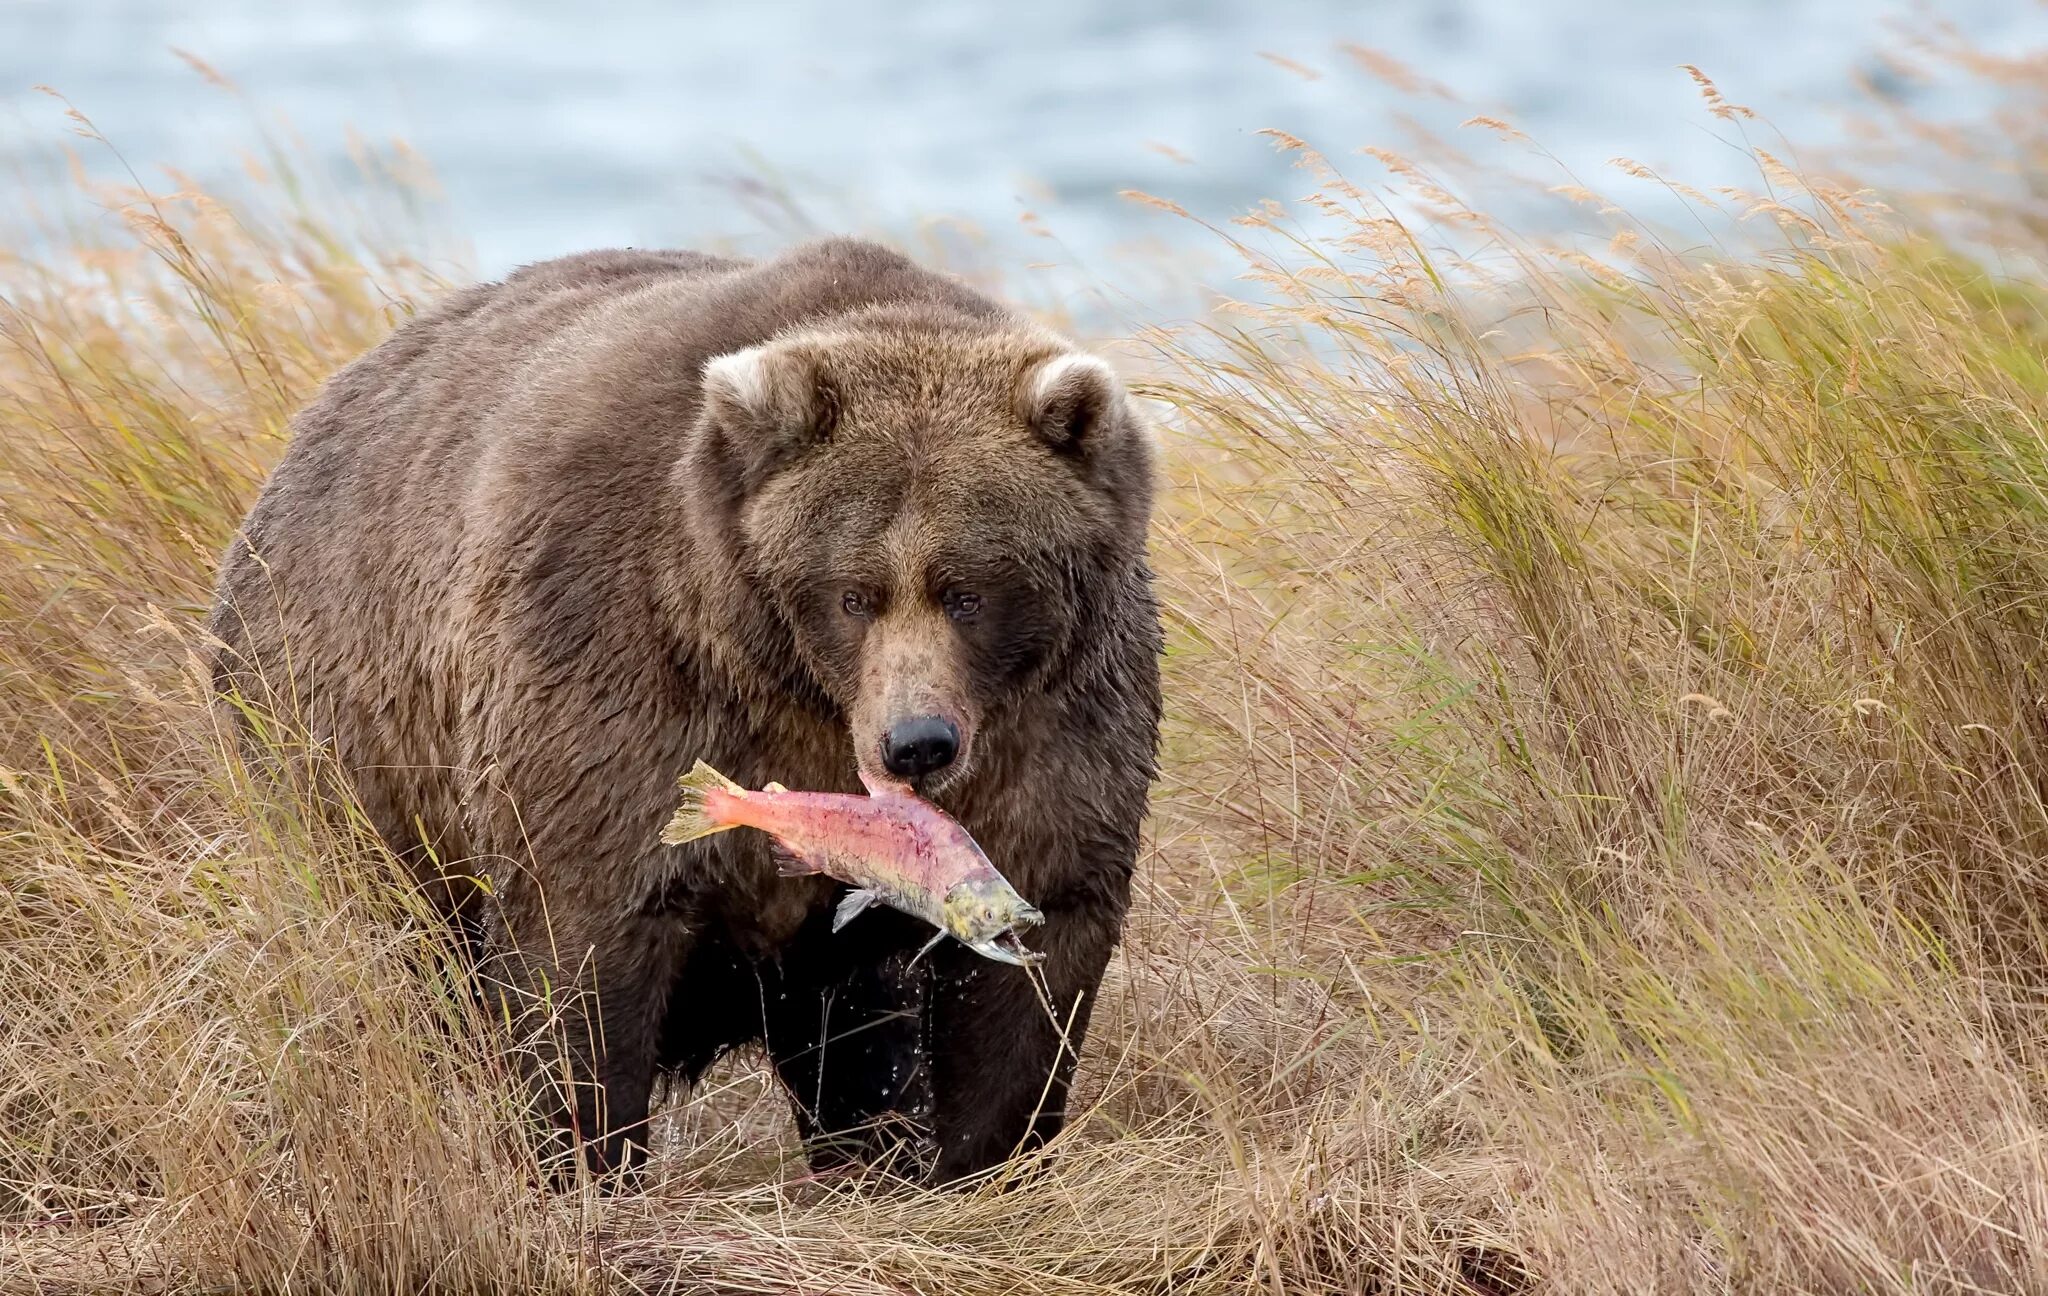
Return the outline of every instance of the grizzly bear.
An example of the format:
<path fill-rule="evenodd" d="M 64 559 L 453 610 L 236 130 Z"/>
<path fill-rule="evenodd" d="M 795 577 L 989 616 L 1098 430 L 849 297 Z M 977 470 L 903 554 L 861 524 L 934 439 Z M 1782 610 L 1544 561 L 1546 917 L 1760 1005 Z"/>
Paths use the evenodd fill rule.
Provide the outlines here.
<path fill-rule="evenodd" d="M 336 762 L 378 834 L 477 937 L 480 980 L 552 1021 L 553 1050 L 522 1047 L 550 1130 L 600 1172 L 638 1159 L 657 1080 L 689 1082 L 735 1046 L 766 1045 L 816 1167 L 874 1166 L 940 1183 L 982 1170 L 1055 1134 L 1096 988 L 1121 930 L 1158 741 L 1161 630 L 1144 548 L 1152 494 L 1149 430 L 1109 366 L 974 291 L 874 244 L 832 239 L 760 263 L 681 251 L 601 251 L 543 263 L 450 296 L 334 376 L 294 422 L 292 440 L 224 558 L 213 614 L 216 688 L 250 710 L 287 715 Z M 987 962 L 950 940 L 914 960 L 930 929 L 879 909 L 832 933 L 837 882 L 779 875 L 768 838 L 752 831 L 663 846 L 679 774 L 700 758 L 746 785 L 859 792 L 861 771 L 905 781 L 960 820 L 1045 921 L 1027 940 L 1046 956 L 1033 971 Z"/>

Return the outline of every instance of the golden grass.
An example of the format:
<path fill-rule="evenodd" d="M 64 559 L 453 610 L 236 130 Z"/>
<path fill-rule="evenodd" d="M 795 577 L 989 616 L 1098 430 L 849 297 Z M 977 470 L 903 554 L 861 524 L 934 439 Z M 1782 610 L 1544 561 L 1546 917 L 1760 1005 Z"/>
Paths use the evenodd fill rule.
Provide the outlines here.
<path fill-rule="evenodd" d="M 206 721 L 191 658 L 214 559 L 309 391 L 435 285 L 405 261 L 371 261 L 303 210 L 254 211 L 198 195 L 117 195 L 125 231 L 0 260 L 0 1286 L 13 1290 L 957 1292 L 2015 1292 L 2048 1290 L 2048 1132 L 2041 1105 L 2048 584 L 2048 288 L 1989 270 L 1764 156 L 1769 197 L 1727 199 L 1784 233 L 1765 257 L 1677 252 L 1631 229 L 1598 261 L 1525 246 L 1397 158 L 1427 204 L 1487 246 L 1492 270 L 1442 259 L 1325 167 L 1307 230 L 1278 210 L 1254 219 L 1289 255 L 1247 254 L 1264 295 L 1152 342 L 1145 386 L 1172 422 L 1156 557 L 1170 619 L 1168 756 L 1137 913 L 1093 1029 L 1075 1124 L 1047 1175 L 1014 1192 L 821 1192 L 804 1180 L 771 1084 L 745 1064 L 670 1107 L 644 1194 L 542 1196 L 516 1125 L 517 1093 L 375 843 L 309 813 L 310 793 L 250 778 Z"/>

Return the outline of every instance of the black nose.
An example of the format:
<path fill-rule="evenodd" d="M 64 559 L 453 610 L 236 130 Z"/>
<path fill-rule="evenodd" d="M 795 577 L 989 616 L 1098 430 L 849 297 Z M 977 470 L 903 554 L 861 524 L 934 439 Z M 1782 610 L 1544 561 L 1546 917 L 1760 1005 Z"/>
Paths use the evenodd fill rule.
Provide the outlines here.
<path fill-rule="evenodd" d="M 943 717 L 928 715 L 905 718 L 892 724 L 882 738 L 883 763 L 891 773 L 903 778 L 918 778 L 944 768 L 952 762 L 958 753 L 960 736 L 957 726 Z"/>

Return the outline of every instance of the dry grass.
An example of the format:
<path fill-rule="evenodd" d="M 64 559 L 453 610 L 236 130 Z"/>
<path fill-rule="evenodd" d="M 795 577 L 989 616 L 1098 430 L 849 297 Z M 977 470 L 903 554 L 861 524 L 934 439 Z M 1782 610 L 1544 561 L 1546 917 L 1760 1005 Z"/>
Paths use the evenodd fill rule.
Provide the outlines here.
<path fill-rule="evenodd" d="M 1077 1121 L 1050 1174 L 1015 1192 L 822 1194 L 802 1178 L 772 1086 L 744 1065 L 670 1110 L 653 1183 L 631 1198 L 542 1197 L 514 1123 L 515 1093 L 379 851 L 238 768 L 204 718 L 190 661 L 213 558 L 279 447 L 288 411 L 432 285 L 407 263 L 370 261 L 302 212 L 257 214 L 196 195 L 119 195 L 124 233 L 0 261 L 0 1284 L 11 1290 L 966 1292 L 2016 1292 L 2048 1290 L 2048 1141 L 2041 1065 L 2048 705 L 2048 288 L 1991 272 L 1762 156 L 1769 195 L 1721 200 L 1783 230 L 1768 256 L 1679 253 L 1630 230 L 1598 261 L 1526 247 L 1395 158 L 1427 203 L 1489 252 L 1484 266 L 1439 259 L 1298 144 L 1320 181 L 1313 233 L 1261 216 L 1284 261 L 1247 250 L 1265 296 L 1154 342 L 1147 384 L 1175 424 L 1156 554 L 1170 614 L 1168 761 L 1139 911 L 1096 1020 Z"/>

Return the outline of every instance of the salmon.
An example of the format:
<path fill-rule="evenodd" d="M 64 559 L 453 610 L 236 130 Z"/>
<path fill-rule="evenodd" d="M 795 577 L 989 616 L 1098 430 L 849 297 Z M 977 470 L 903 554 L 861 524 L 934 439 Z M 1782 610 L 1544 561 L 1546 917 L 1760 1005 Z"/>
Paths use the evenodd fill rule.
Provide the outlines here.
<path fill-rule="evenodd" d="M 1018 930 L 1039 925 L 1044 916 L 1018 894 L 959 823 L 903 785 L 881 783 L 861 775 L 869 795 L 792 791 L 774 783 L 750 792 L 700 760 L 681 779 L 683 803 L 660 836 L 665 844 L 676 845 L 745 826 L 769 833 L 783 848 L 780 872 L 785 876 L 827 875 L 854 888 L 838 904 L 831 927 L 835 933 L 877 901 L 931 923 L 940 929 L 918 954 L 919 958 L 949 934 L 988 959 L 1023 967 L 1043 958 L 1022 946 Z"/>

